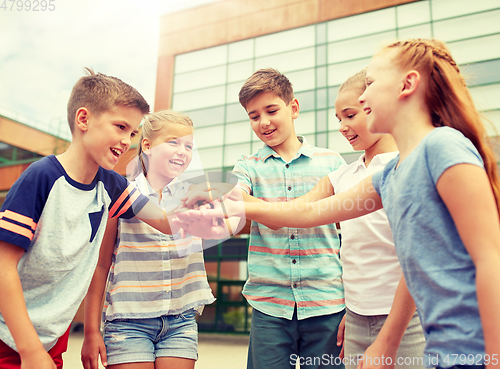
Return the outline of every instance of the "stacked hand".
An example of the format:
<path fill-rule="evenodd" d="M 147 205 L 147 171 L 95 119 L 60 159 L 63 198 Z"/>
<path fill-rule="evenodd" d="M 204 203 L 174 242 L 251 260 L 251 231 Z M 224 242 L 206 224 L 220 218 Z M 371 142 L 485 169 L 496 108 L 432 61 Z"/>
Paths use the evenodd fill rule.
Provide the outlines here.
<path fill-rule="evenodd" d="M 181 204 L 176 210 L 175 216 L 169 218 L 170 222 L 176 226 L 181 228 L 181 236 L 185 232 L 206 239 L 221 239 L 228 238 L 239 230 L 233 228 L 226 219 L 232 217 L 244 217 L 244 207 L 241 190 L 233 187 L 235 185 L 224 183 L 201 184 L 192 186 L 188 192 L 181 200 Z"/>

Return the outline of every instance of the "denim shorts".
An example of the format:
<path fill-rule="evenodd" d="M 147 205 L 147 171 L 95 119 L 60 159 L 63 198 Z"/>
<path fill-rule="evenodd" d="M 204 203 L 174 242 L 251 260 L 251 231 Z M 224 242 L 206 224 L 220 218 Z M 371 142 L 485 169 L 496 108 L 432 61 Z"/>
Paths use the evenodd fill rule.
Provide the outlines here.
<path fill-rule="evenodd" d="M 196 321 L 196 311 L 192 309 L 177 315 L 166 315 L 154 318 L 134 319 L 119 319 L 105 322 L 104 331 L 104 340 L 106 347 L 108 365 L 113 365 L 125 363 L 146 362 L 153 362 L 159 357 L 176 357 L 197 360 L 198 336 L 198 329 Z"/>

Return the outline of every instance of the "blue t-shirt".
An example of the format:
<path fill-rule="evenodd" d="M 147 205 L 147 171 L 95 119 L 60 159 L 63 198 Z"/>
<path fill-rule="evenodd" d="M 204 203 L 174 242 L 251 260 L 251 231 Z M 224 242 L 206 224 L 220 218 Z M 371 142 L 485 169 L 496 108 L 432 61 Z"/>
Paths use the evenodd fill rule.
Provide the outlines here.
<path fill-rule="evenodd" d="M 483 167 L 483 162 L 479 153 L 472 143 L 457 130 L 447 127 L 439 127 L 430 132 L 400 165 L 396 168 L 399 156 L 390 161 L 384 170 L 373 175 L 373 185 L 381 198 L 392 229 L 397 253 L 409 290 L 415 301 L 427 342 L 424 358 L 426 366 L 435 366 L 448 367 L 452 366 L 456 354 L 474 355 L 474 365 L 479 358 L 484 358 L 484 341 L 478 307 L 475 281 L 476 269 L 459 235 L 449 211 L 439 195 L 436 186 L 439 178 L 447 169 L 457 164 L 467 163 Z"/>
<path fill-rule="evenodd" d="M 108 218 L 114 217 L 129 218 L 141 210 L 148 200 L 124 178 L 117 173 L 99 168 L 94 181 L 90 184 L 79 183 L 70 178 L 55 156 L 51 155 L 34 163 L 27 168 L 11 188 L 0 211 L 0 240 L 19 246 L 26 250 L 18 265 L 18 272 L 21 280 L 28 313 L 41 341 L 48 351 L 68 328 L 88 289 L 98 258 L 100 246 Z M 15 350 L 15 344 L 2 316 L 0 314 L 0 340 Z"/>

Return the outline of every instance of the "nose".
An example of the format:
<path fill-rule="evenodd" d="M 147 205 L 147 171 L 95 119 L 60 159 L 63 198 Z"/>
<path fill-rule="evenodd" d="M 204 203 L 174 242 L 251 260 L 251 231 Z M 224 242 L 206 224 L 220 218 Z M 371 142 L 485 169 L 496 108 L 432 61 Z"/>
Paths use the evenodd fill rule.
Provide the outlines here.
<path fill-rule="evenodd" d="M 127 134 L 123 136 L 121 142 L 124 147 L 125 145 L 125 149 L 128 150 L 130 148 L 131 144 L 131 139 L 130 135 Z"/>
<path fill-rule="evenodd" d="M 349 128 L 347 124 L 342 121 L 340 121 L 340 125 L 339 130 L 341 133 L 345 133 L 347 132 Z"/>
<path fill-rule="evenodd" d="M 360 95 L 358 99 L 358 101 L 360 104 L 364 104 L 365 100 L 365 93 L 363 92 L 364 93 Z"/>
<path fill-rule="evenodd" d="M 266 115 L 262 115 L 260 119 L 260 126 L 262 127 L 266 127 L 270 125 L 270 120 Z"/>

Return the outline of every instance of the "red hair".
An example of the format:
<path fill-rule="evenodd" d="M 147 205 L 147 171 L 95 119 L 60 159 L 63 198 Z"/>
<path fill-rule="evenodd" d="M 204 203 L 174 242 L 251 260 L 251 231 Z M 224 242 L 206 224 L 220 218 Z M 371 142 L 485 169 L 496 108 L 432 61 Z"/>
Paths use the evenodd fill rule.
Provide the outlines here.
<path fill-rule="evenodd" d="M 442 126 L 448 126 L 458 130 L 474 144 L 481 156 L 496 200 L 497 208 L 500 214 L 500 182 L 494 153 L 490 145 L 482 118 L 475 106 L 466 84 L 465 80 L 451 54 L 443 42 L 436 40 L 412 39 L 414 40 L 399 41 L 387 46 L 382 50 L 394 50 L 396 54 L 392 61 L 404 69 L 413 69 L 419 72 L 426 84 L 425 95 L 425 102 L 431 116 L 433 125 L 437 127 Z"/>

